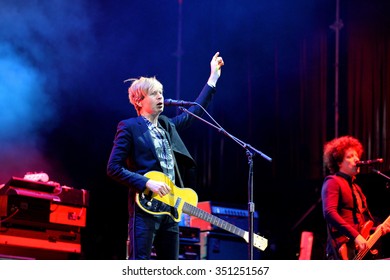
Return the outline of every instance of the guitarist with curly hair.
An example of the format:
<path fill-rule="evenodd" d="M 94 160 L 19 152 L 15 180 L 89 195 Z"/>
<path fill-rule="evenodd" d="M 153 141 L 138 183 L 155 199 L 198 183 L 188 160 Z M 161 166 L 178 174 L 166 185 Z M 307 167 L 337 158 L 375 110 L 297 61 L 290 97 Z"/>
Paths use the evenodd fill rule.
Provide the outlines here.
<path fill-rule="evenodd" d="M 363 152 L 363 147 L 359 140 L 350 136 L 343 136 L 333 139 L 324 145 L 323 160 L 325 166 L 329 169 L 330 173 L 324 180 L 322 188 L 322 198 L 323 214 L 327 224 L 328 234 L 328 239 L 326 249 L 326 253 L 327 259 L 362 259 L 380 237 L 381 236 L 390 232 L 390 218 L 375 228 L 373 228 L 374 220 L 368 208 L 366 198 L 359 185 L 355 183 L 356 175 L 361 171 L 358 163 Z M 370 231 L 375 231 L 372 235 Z"/>

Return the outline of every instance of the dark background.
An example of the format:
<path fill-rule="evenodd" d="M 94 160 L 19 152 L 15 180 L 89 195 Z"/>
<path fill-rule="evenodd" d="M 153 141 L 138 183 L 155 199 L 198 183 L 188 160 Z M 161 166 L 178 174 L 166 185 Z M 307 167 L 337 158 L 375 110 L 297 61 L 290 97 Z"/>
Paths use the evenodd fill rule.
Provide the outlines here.
<path fill-rule="evenodd" d="M 350 69 L 351 34 L 358 38 L 360 29 L 375 31 L 386 54 L 389 50 L 387 20 L 390 5 L 382 1 L 340 1 L 340 13 L 343 23 L 340 33 L 340 111 L 339 130 L 335 132 L 335 30 L 330 27 L 336 19 L 336 1 L 190 0 L 50 1 L 4 1 L 0 3 L 0 181 L 4 183 L 12 176 L 22 176 L 28 172 L 47 172 L 53 181 L 90 192 L 87 226 L 83 231 L 84 258 L 91 259 L 124 259 L 127 230 L 127 210 L 126 189 L 114 183 L 106 177 L 105 169 L 118 121 L 137 115 L 128 100 L 126 78 L 155 75 L 163 84 L 166 98 L 193 100 L 201 90 L 209 75 L 209 61 L 217 50 L 225 61 L 215 98 L 208 111 L 225 130 L 272 158 L 272 163 L 258 155 L 254 157 L 254 202 L 259 215 L 259 233 L 270 240 L 270 246 L 261 256 L 266 259 L 298 259 L 301 231 L 311 231 L 315 234 L 312 258 L 322 259 L 326 236 L 319 198 L 322 181 L 325 174 L 322 164 L 322 145 L 337 134 L 353 134 L 364 139 L 364 145 L 370 149 L 376 139 L 365 139 L 366 131 L 354 128 L 351 121 Z M 199 166 L 199 185 L 195 188 L 201 201 L 208 200 L 247 207 L 248 159 L 244 149 L 229 138 L 198 120 L 192 128 L 182 135 Z M 382 220 L 389 214 L 389 191 L 383 178 L 364 169 L 360 179 L 373 213 Z M 366 155 L 387 158 L 384 147 Z M 380 89 L 383 98 L 390 95 L 387 86 Z M 177 113 L 174 108 L 166 108 L 165 114 L 172 116 Z M 389 165 L 386 161 L 380 169 L 386 173 Z M 386 133 L 381 147 L 389 146 Z M 372 68 L 361 74 L 373 75 Z M 387 107 L 383 104 L 378 110 L 385 111 Z M 370 127 L 378 125 L 375 121 Z"/>

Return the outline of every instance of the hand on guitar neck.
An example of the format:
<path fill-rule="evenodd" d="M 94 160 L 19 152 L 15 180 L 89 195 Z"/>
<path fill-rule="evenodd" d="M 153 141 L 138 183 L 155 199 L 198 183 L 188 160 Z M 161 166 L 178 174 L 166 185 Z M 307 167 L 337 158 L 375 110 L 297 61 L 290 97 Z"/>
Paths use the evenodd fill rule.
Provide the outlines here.
<path fill-rule="evenodd" d="M 358 235 L 355 239 L 354 242 L 358 251 L 360 251 L 370 249 L 369 247 L 370 245 L 368 242 L 367 237 L 369 236 L 369 232 L 363 235 L 365 236 L 361 235 L 364 233 Z M 383 223 L 377 227 L 375 231 L 378 231 L 379 234 L 383 236 L 384 235 L 390 232 L 390 223 L 385 222 Z"/>
<path fill-rule="evenodd" d="M 372 229 L 373 223 L 372 221 L 369 221 L 364 224 L 361 230 L 359 235 L 355 238 L 354 243 L 355 243 L 357 252 L 353 258 L 355 260 L 360 260 L 364 258 L 366 254 L 370 251 L 375 254 L 379 251 L 371 249 L 379 239 L 382 236 L 390 232 L 390 215 L 382 224 L 377 227 L 372 235 L 370 235 L 370 230 Z M 345 260 L 350 259 L 347 246 L 344 242 L 344 244 L 340 246 L 339 251 L 340 258 Z"/>

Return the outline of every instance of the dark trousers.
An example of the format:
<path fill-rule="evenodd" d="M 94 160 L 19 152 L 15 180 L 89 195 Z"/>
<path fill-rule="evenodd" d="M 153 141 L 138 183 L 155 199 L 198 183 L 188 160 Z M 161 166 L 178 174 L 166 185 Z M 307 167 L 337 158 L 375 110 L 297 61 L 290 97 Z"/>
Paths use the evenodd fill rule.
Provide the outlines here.
<path fill-rule="evenodd" d="M 179 228 L 178 223 L 173 220 L 169 215 L 152 215 L 144 211 L 137 206 L 135 207 L 134 215 L 129 217 L 129 232 L 128 255 L 128 259 L 140 259 L 145 260 L 150 259 L 152 247 L 154 245 L 157 259 L 166 260 L 177 260 L 179 255 Z"/>

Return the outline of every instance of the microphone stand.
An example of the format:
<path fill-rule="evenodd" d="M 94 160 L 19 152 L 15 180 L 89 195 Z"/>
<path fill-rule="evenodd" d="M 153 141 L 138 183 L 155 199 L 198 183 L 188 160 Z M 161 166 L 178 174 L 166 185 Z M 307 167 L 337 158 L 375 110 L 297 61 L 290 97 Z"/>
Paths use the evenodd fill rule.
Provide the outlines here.
<path fill-rule="evenodd" d="M 378 170 L 374 168 L 371 168 L 371 171 L 385 178 L 386 179 L 387 179 L 386 185 L 386 189 L 390 188 L 389 187 L 390 177 L 384 174 Z"/>
<path fill-rule="evenodd" d="M 246 150 L 246 154 L 248 158 L 249 169 L 248 188 L 248 222 L 249 228 L 248 233 L 249 231 L 248 242 L 248 259 L 253 261 L 253 242 L 254 232 L 253 225 L 255 206 L 253 200 L 253 157 L 257 154 L 265 159 L 270 162 L 273 160 L 271 158 L 260 151 L 256 149 L 250 145 L 242 141 L 229 133 L 221 127 L 213 124 L 193 113 L 183 107 L 179 107 L 180 110 L 187 113 L 200 120 L 212 127 L 218 130 L 218 132 L 222 133 L 230 138 L 237 143 Z"/>

